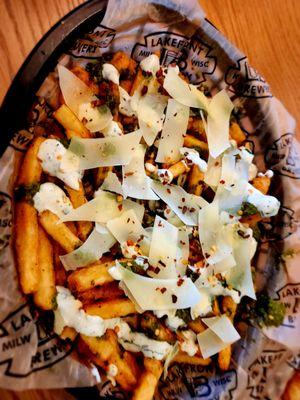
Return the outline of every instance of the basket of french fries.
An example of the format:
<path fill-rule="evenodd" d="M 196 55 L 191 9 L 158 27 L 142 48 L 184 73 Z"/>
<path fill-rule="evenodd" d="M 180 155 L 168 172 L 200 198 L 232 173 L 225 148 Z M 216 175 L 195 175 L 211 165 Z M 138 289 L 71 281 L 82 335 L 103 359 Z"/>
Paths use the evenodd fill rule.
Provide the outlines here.
<path fill-rule="evenodd" d="M 272 95 L 266 82 L 248 65 L 248 61 L 206 20 L 197 2 L 186 2 L 110 0 L 102 23 L 91 27 L 62 55 L 37 92 L 26 126 L 18 132 L 0 160 L 1 218 L 9 222 L 0 225 L 0 243 L 3 280 L 0 365 L 4 366 L 0 386 L 16 389 L 90 386 L 97 385 L 100 398 L 131 398 L 135 400 L 203 398 L 207 399 L 280 398 L 288 381 L 299 366 L 299 320 L 298 221 L 299 171 L 293 119 Z"/>

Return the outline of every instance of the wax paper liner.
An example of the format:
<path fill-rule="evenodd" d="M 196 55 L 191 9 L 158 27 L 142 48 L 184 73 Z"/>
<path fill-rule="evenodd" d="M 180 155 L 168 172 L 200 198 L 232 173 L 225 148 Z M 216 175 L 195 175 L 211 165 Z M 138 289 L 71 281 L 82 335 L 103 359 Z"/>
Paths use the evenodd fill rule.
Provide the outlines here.
<path fill-rule="evenodd" d="M 295 122 L 280 102 L 272 95 L 268 84 L 249 63 L 246 57 L 229 42 L 220 33 L 205 17 L 201 8 L 196 0 L 110 0 L 103 22 L 82 37 L 78 38 L 71 49 L 59 61 L 65 64 L 78 63 L 84 64 L 108 52 L 112 53 L 121 49 L 138 61 L 153 53 L 159 51 L 162 64 L 177 63 L 182 71 L 193 82 L 208 88 L 214 93 L 222 88 L 227 88 L 236 107 L 236 115 L 255 154 L 255 161 L 262 172 L 269 168 L 275 173 L 270 192 L 281 200 L 281 207 L 278 215 L 260 225 L 261 235 L 258 252 L 255 260 L 257 289 L 266 288 L 272 297 L 281 300 L 285 304 L 287 312 L 283 325 L 278 328 L 261 331 L 249 327 L 245 338 L 236 344 L 230 370 L 221 374 L 213 364 L 206 366 L 172 365 L 167 379 L 159 383 L 156 399 L 273 399 L 279 399 L 287 381 L 299 366 L 300 322 L 299 310 L 300 294 L 299 246 L 300 242 L 299 216 L 300 190 L 300 171 L 299 146 L 295 132 Z M 1 270 L 0 353 L 0 386 L 12 389 L 88 386 L 98 382 L 99 378 L 95 370 L 91 371 L 77 361 L 71 348 L 63 348 L 48 331 L 46 321 L 34 312 L 19 291 L 12 248 L 12 195 L 16 166 L 35 132 L 51 127 L 50 107 L 55 105 L 57 90 L 56 74 L 52 73 L 38 91 L 38 103 L 34 108 L 29 126 L 16 134 L 0 161 L 0 266 Z M 104 379 L 99 386 L 99 397 L 104 398 L 126 398 L 127 394 Z"/>

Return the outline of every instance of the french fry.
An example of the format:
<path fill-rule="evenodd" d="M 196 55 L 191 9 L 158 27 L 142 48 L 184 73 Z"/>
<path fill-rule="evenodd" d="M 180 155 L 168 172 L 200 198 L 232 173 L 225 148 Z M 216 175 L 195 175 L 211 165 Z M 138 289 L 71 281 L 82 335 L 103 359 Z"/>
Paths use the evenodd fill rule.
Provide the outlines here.
<path fill-rule="evenodd" d="M 102 286 L 97 286 L 79 293 L 78 295 L 78 299 L 84 304 L 89 304 L 97 302 L 95 301 L 105 300 L 109 300 L 117 298 L 122 297 L 124 296 L 124 292 L 119 287 L 119 282 L 115 281 L 110 283 L 109 283 Z"/>
<path fill-rule="evenodd" d="M 111 62 L 116 68 L 119 71 L 120 75 L 120 86 L 121 86 L 129 93 L 130 93 L 134 75 L 135 77 L 136 66 L 136 62 L 126 54 L 121 51 L 117 51 L 114 55 L 111 61 Z"/>
<path fill-rule="evenodd" d="M 113 364 L 117 366 L 118 372 L 115 378 L 118 383 L 123 389 L 127 391 L 131 391 L 137 382 L 137 377 L 134 372 L 126 362 L 121 356 L 120 346 L 118 344 L 116 335 L 112 330 L 108 330 L 104 336 L 100 338 L 98 337 L 89 337 L 81 334 L 81 340 L 87 345 L 89 349 L 94 355 L 92 361 L 97 365 L 106 370 L 108 369 L 108 364 Z"/>
<path fill-rule="evenodd" d="M 89 86 L 92 91 L 94 94 L 98 94 L 99 90 L 97 83 L 90 79 L 90 76 L 88 72 L 84 68 L 79 65 L 77 65 L 71 68 L 71 72 L 73 73 L 82 81 L 88 86 Z"/>
<path fill-rule="evenodd" d="M 283 395 L 282 400 L 293 400 L 300 399 L 300 372 L 298 371 L 296 372 L 295 372 L 293 376 L 289 381 L 286 387 Z"/>
<path fill-rule="evenodd" d="M 104 319 L 108 319 L 126 316 L 136 312 L 136 309 L 134 304 L 130 299 L 126 298 L 121 298 L 119 299 L 115 299 L 102 302 L 99 302 L 85 306 L 85 310 L 87 314 L 91 315 L 95 315 L 100 317 Z"/>
<path fill-rule="evenodd" d="M 201 171 L 197 165 L 193 165 L 190 171 L 188 178 L 188 187 L 189 193 L 192 193 L 198 196 L 200 196 L 202 192 L 203 188 L 202 184 L 203 184 L 204 177 L 204 173 Z"/>
<path fill-rule="evenodd" d="M 24 201 L 15 204 L 15 213 L 14 217 L 15 223 L 15 245 L 18 269 L 20 284 L 24 294 L 29 294 L 35 292 L 38 288 L 39 277 L 38 256 L 38 222 L 37 213 L 34 207 Z"/>
<path fill-rule="evenodd" d="M 69 195 L 70 200 L 74 208 L 78 208 L 79 207 L 87 202 L 84 191 L 82 183 L 80 183 L 79 190 L 75 190 L 71 188 L 68 186 L 66 186 L 66 189 Z M 77 228 L 78 237 L 83 241 L 85 241 L 93 228 L 93 226 L 92 222 L 88 221 L 79 221 L 76 223 L 78 230 Z"/>
<path fill-rule="evenodd" d="M 211 359 L 210 358 L 204 359 L 202 356 L 198 355 L 190 356 L 186 353 L 182 351 L 179 351 L 175 356 L 172 361 L 172 363 L 181 363 L 193 365 L 208 365 L 211 363 Z"/>
<path fill-rule="evenodd" d="M 53 252 L 52 245 L 43 228 L 39 225 L 38 234 L 38 256 L 39 278 L 37 291 L 34 294 L 34 303 L 39 307 L 44 310 L 50 310 L 54 308 L 56 295 L 55 280 L 54 264 L 53 259 Z"/>
<path fill-rule="evenodd" d="M 45 230 L 55 241 L 59 243 L 62 248 L 68 253 L 74 250 L 79 247 L 82 243 L 79 238 L 72 233 L 72 231 L 68 228 L 66 224 L 62 223 L 58 223 L 59 219 L 55 214 L 48 210 L 46 210 L 39 215 L 39 219 L 40 223 Z"/>
<path fill-rule="evenodd" d="M 78 269 L 69 275 L 68 279 L 68 283 L 71 290 L 75 292 L 82 292 L 89 289 L 93 288 L 98 285 L 103 285 L 114 281 L 113 277 L 108 273 L 108 269 L 116 263 L 114 261 L 108 262 L 101 262 L 101 260 L 89 266 L 84 268 Z"/>
<path fill-rule="evenodd" d="M 132 400 L 152 400 L 159 380 L 163 370 L 162 362 L 158 360 L 146 358 L 144 360 L 144 367 L 145 369 L 140 378 L 138 384 L 133 393 Z"/>
<path fill-rule="evenodd" d="M 106 177 L 108 173 L 109 172 L 113 170 L 113 167 L 100 167 L 96 169 L 95 178 L 95 182 L 97 189 L 102 184 Z"/>
<path fill-rule="evenodd" d="M 266 194 L 268 193 L 271 182 L 271 181 L 270 177 L 266 176 L 259 176 L 255 178 L 254 178 L 252 183 L 255 188 L 261 192 L 261 193 Z"/>
<path fill-rule="evenodd" d="M 70 327 L 65 327 L 60 335 L 60 337 L 62 340 L 66 340 L 71 341 L 73 342 L 77 336 L 77 333 L 75 329 Z"/>
<path fill-rule="evenodd" d="M 231 321 L 232 322 L 233 322 L 237 307 L 236 303 L 233 300 L 230 296 L 224 296 L 222 300 L 222 312 L 226 314 Z M 232 351 L 232 346 L 230 345 L 224 349 L 219 352 L 218 357 L 218 363 L 221 370 L 226 371 L 228 370 L 230 363 Z"/>
<path fill-rule="evenodd" d="M 203 122 L 199 117 L 190 117 L 189 120 L 187 130 L 197 134 L 198 135 L 202 138 L 206 138 L 206 134 Z"/>
<path fill-rule="evenodd" d="M 55 281 L 55 285 L 62 286 L 66 286 L 67 278 L 67 274 L 65 269 L 60 260 L 59 256 L 64 254 L 64 252 L 57 242 L 53 241 L 53 257 L 54 261 Z"/>
<path fill-rule="evenodd" d="M 176 337 L 173 332 L 169 329 L 154 315 L 150 312 L 146 312 L 141 315 L 141 321 L 140 323 L 142 330 L 151 333 L 151 338 L 152 336 L 157 340 L 166 341 L 170 343 L 174 343 L 176 341 Z"/>
<path fill-rule="evenodd" d="M 190 168 L 189 168 L 185 162 L 185 161 L 182 160 L 170 166 L 168 170 L 172 174 L 173 178 L 175 178 L 184 173 L 189 171 Z"/>
<path fill-rule="evenodd" d="M 39 183 L 41 176 L 42 172 L 42 168 L 40 163 L 38 159 L 38 153 L 41 143 L 46 139 L 42 137 L 36 137 L 33 141 L 29 147 L 25 155 L 21 166 L 19 170 L 18 182 L 16 183 L 19 185 L 30 185 L 34 184 Z"/>
<path fill-rule="evenodd" d="M 86 127 L 83 124 L 76 116 L 67 106 L 68 105 L 62 104 L 53 114 L 54 118 L 65 128 L 68 139 L 70 139 L 74 136 L 80 137 L 87 138 L 91 137 L 90 133 Z"/>
<path fill-rule="evenodd" d="M 35 292 L 38 287 L 39 276 L 38 259 L 38 221 L 37 212 L 31 204 L 24 199 L 20 201 L 16 201 L 14 213 L 15 228 L 14 232 L 15 238 L 15 245 L 18 268 L 20 284 L 23 292 L 27 294 Z M 39 184 L 41 178 L 42 170 L 40 163 L 37 157 L 40 145 L 46 139 L 38 137 L 31 144 L 26 153 L 19 171 L 18 181 L 18 185 L 27 187 L 29 189 L 31 185 Z"/>
<path fill-rule="evenodd" d="M 191 148 L 197 148 L 201 151 L 205 153 L 209 152 L 208 151 L 208 144 L 205 142 L 191 135 L 186 135 L 184 138 L 184 146 Z"/>
<path fill-rule="evenodd" d="M 131 88 L 130 95 L 132 96 L 135 92 L 142 84 L 145 79 L 142 72 L 141 68 L 138 68 L 136 75 Z"/>
<path fill-rule="evenodd" d="M 191 330 L 197 334 L 202 332 L 207 329 L 206 325 L 202 322 L 200 317 L 196 319 L 189 322 L 188 321 L 188 326 Z"/>
<path fill-rule="evenodd" d="M 230 127 L 229 132 L 230 138 L 236 141 L 238 146 L 241 146 L 246 139 L 246 135 L 245 134 L 241 129 L 239 125 L 235 122 L 233 122 Z"/>

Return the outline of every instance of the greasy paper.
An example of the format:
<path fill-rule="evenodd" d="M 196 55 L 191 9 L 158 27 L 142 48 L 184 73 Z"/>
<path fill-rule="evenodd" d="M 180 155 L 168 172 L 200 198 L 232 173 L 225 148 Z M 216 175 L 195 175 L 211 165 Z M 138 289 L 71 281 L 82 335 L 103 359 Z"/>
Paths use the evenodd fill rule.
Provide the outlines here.
<path fill-rule="evenodd" d="M 279 399 L 288 380 L 299 366 L 300 328 L 300 252 L 299 206 L 300 202 L 300 147 L 296 137 L 294 120 L 279 101 L 273 97 L 269 85 L 249 63 L 246 57 L 222 36 L 220 32 L 207 20 L 197 0 L 110 0 L 105 17 L 98 26 L 93 26 L 84 36 L 77 39 L 67 53 L 61 57 L 60 62 L 66 65 L 77 63 L 84 64 L 98 58 L 103 54 L 123 50 L 138 61 L 159 50 L 161 62 L 165 65 L 175 62 L 192 83 L 211 88 L 213 93 L 227 87 L 232 100 L 239 110 L 239 121 L 255 154 L 255 161 L 261 172 L 270 169 L 275 173 L 270 192 L 281 200 L 281 207 L 277 216 L 262 224 L 258 251 L 254 261 L 256 269 L 256 285 L 258 289 L 267 288 L 271 297 L 282 300 L 287 311 L 283 325 L 277 328 L 263 330 L 248 329 L 246 337 L 235 345 L 233 360 L 230 370 L 222 374 L 212 364 L 207 366 L 174 365 L 170 367 L 168 378 L 160 383 L 155 399 L 187 399 L 193 398 L 210 399 Z M 15 168 L 32 138 L 34 130 L 44 128 L 57 95 L 57 74 L 50 75 L 37 93 L 38 101 L 30 125 L 16 133 L 0 161 L 0 266 L 1 270 L 0 351 L 0 386 L 13 389 L 66 387 L 91 385 L 100 381 L 97 372 L 89 370 L 74 358 L 72 348 L 63 348 L 48 330 L 45 321 L 37 318 L 29 303 L 21 294 L 18 287 L 12 244 L 12 200 Z M 110 396 L 126 399 L 126 394 L 105 381 L 98 385 L 101 397 Z M 295 253 L 291 258 L 285 255 L 292 249 Z"/>

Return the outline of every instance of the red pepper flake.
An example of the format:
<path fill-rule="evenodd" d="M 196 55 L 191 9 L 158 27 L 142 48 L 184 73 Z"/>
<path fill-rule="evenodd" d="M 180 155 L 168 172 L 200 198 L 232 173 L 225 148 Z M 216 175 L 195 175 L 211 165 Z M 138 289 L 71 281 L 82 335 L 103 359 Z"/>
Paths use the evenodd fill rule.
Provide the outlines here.
<path fill-rule="evenodd" d="M 135 173 L 133 172 L 129 172 L 125 173 L 124 178 L 125 176 L 125 178 L 133 175 Z"/>
<path fill-rule="evenodd" d="M 177 296 L 173 294 L 172 295 L 172 302 L 175 303 L 177 302 Z"/>
<path fill-rule="evenodd" d="M 102 105 L 102 101 L 101 103 L 100 99 L 98 99 L 93 101 L 92 100 L 91 105 L 93 108 L 98 107 Z"/>
<path fill-rule="evenodd" d="M 167 193 L 171 194 L 171 191 L 168 187 L 167 189 Z"/>
<path fill-rule="evenodd" d="M 161 221 L 159 221 L 158 226 L 159 227 L 163 227 L 163 225 Z"/>
<path fill-rule="evenodd" d="M 156 275 L 157 274 L 160 272 L 160 269 L 161 268 L 157 267 L 153 269 L 153 271 Z"/>
<path fill-rule="evenodd" d="M 128 218 L 127 221 L 128 224 L 130 222 L 130 218 Z"/>
<path fill-rule="evenodd" d="M 145 85 L 144 85 L 141 91 L 141 95 L 143 96 L 147 93 L 148 89 L 149 88 Z"/>
<path fill-rule="evenodd" d="M 170 214 L 171 210 L 170 209 L 166 209 L 165 212 L 167 215 Z"/>
<path fill-rule="evenodd" d="M 188 207 L 187 206 L 183 206 L 182 211 L 183 215 L 184 214 L 188 211 Z"/>
<path fill-rule="evenodd" d="M 190 210 L 190 212 L 195 212 L 197 210 L 193 207 L 191 207 Z"/>
<path fill-rule="evenodd" d="M 217 162 L 214 162 L 216 163 L 213 165 L 217 166 L 221 163 Z"/>
<path fill-rule="evenodd" d="M 164 287 L 160 289 L 160 290 L 162 294 L 166 292 L 167 289 Z"/>
<path fill-rule="evenodd" d="M 158 264 L 160 264 L 164 267 L 166 267 L 166 264 L 162 261 L 160 260 L 159 259 Z"/>
<path fill-rule="evenodd" d="M 184 279 L 180 278 L 179 278 L 177 282 L 177 286 L 179 286 L 179 287 L 184 283 Z"/>
<path fill-rule="evenodd" d="M 118 206 L 119 211 L 122 211 L 123 206 L 124 205 L 120 204 Z"/>
<path fill-rule="evenodd" d="M 235 218 L 234 217 L 234 216 L 230 214 L 229 217 L 231 219 Z"/>
<path fill-rule="evenodd" d="M 85 124 L 88 122 L 87 118 L 84 117 L 82 120 L 82 123 Z"/>
<path fill-rule="evenodd" d="M 185 202 L 185 198 L 180 199 L 183 201 L 181 202 Z"/>
<path fill-rule="evenodd" d="M 185 245 L 187 243 L 185 242 L 181 240 L 180 239 L 180 244 Z"/>
<path fill-rule="evenodd" d="M 220 180 L 220 184 L 225 184 L 225 181 L 224 180 Z"/>

